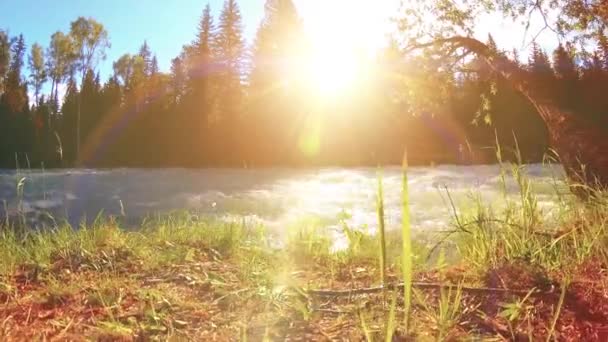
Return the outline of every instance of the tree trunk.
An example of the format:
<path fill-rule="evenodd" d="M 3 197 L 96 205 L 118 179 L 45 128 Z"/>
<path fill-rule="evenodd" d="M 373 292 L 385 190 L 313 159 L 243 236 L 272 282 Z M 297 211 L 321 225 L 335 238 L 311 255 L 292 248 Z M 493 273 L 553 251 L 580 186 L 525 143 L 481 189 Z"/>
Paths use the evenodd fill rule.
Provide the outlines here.
<path fill-rule="evenodd" d="M 571 188 L 574 194 L 581 198 L 587 199 L 595 190 L 605 190 L 608 186 L 608 136 L 595 125 L 585 120 L 583 116 L 568 110 L 559 106 L 556 99 L 546 94 L 546 92 L 531 85 L 533 81 L 532 75 L 514 62 L 490 49 L 487 45 L 475 39 L 466 37 L 454 37 L 433 42 L 432 45 L 447 44 L 452 46 L 452 51 L 458 48 L 469 50 L 483 58 L 490 67 L 505 78 L 532 103 L 546 124 L 549 134 L 550 144 L 558 156 L 571 183 Z"/>
<path fill-rule="evenodd" d="M 76 128 L 76 144 L 75 159 L 74 163 L 76 167 L 79 167 L 80 161 L 80 154 L 81 132 L 81 100 L 82 92 L 80 91 L 78 95 L 77 102 L 77 107 Z"/>
<path fill-rule="evenodd" d="M 55 79 L 53 76 L 52 81 L 51 90 L 49 99 L 51 103 L 53 103 L 54 95 L 55 83 Z M 52 108 L 54 112 L 54 107 L 52 107 Z"/>

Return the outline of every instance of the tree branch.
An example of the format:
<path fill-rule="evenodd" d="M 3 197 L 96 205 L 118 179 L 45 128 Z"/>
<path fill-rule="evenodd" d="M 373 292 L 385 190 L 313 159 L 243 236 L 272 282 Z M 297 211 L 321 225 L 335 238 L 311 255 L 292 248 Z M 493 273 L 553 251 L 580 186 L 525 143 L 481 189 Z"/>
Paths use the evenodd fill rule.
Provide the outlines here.
<path fill-rule="evenodd" d="M 538 12 L 543 20 L 544 25 L 535 35 L 532 39 L 524 48 L 528 48 L 532 43 L 536 41 L 543 32 L 548 29 L 556 34 L 557 37 L 560 42 L 562 37 L 560 33 L 550 25 L 547 17 L 547 13 L 545 11 L 542 7 L 541 0 L 536 0 L 529 13 L 526 31 L 527 36 L 527 29 L 530 25 L 531 20 L 531 16 L 534 11 Z M 525 35 L 524 39 L 523 43 L 525 43 Z"/>
<path fill-rule="evenodd" d="M 485 56 L 489 56 L 491 54 L 488 46 L 480 41 L 474 38 L 461 36 L 454 36 L 456 37 L 444 38 L 439 38 L 427 43 L 416 43 L 412 45 L 405 49 L 404 53 L 409 53 L 416 50 L 424 49 L 430 47 L 437 47 L 448 44 L 452 45 L 451 51 L 453 52 L 459 48 L 465 48 L 476 54 Z"/>
<path fill-rule="evenodd" d="M 412 44 L 404 50 L 407 53 L 420 49 L 436 46 L 451 45 L 452 49 L 449 51 L 460 48 L 466 49 L 477 55 L 493 70 L 513 84 L 513 86 L 525 95 L 529 97 L 536 97 L 532 90 L 528 84 L 529 74 L 515 63 L 505 56 L 498 53 L 492 49 L 486 44 L 472 37 L 455 36 L 447 38 L 438 38 L 430 42 L 422 43 L 416 43 Z"/>
<path fill-rule="evenodd" d="M 546 291 L 540 291 L 535 289 L 525 290 L 498 288 L 472 287 L 445 284 L 431 283 L 423 283 L 418 282 L 414 283 L 413 282 L 411 287 L 424 290 L 433 290 L 444 289 L 457 290 L 459 289 L 464 292 L 482 294 L 508 294 L 539 297 L 556 295 L 557 294 L 554 290 Z M 320 297 L 337 297 L 359 295 L 379 293 L 386 290 L 396 290 L 404 288 L 404 283 L 398 284 L 391 284 L 386 287 L 381 286 L 375 287 L 344 290 L 308 290 L 307 294 Z"/>

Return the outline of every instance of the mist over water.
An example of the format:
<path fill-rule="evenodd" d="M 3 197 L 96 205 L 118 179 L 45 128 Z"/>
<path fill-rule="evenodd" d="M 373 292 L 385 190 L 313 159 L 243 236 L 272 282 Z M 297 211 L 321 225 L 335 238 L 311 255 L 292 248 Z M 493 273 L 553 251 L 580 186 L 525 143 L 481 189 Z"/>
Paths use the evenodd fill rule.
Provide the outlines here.
<path fill-rule="evenodd" d="M 311 220 L 329 227 L 337 225 L 342 216 L 351 227 L 375 229 L 377 223 L 376 212 L 377 168 L 324 168 L 320 169 L 207 169 L 201 170 L 179 169 L 138 169 L 31 171 L 0 171 L 0 217 L 15 215 L 21 209 L 32 223 L 38 222 L 45 211 L 59 219 L 66 219 L 74 225 L 85 219 L 94 219 L 101 211 L 105 215 L 124 216 L 129 223 L 136 224 L 147 216 L 185 210 L 227 219 L 245 219 L 261 222 L 273 229 L 282 230 Z M 462 208 L 473 205 L 472 194 L 480 195 L 486 204 L 504 202 L 499 165 L 486 166 L 459 166 L 411 167 L 408 172 L 413 229 L 437 231 L 447 229 L 451 218 L 452 209 L 446 192 L 447 187 L 456 206 Z M 549 208 L 556 199 L 556 191 L 566 191 L 561 166 L 530 165 L 525 167 L 525 172 L 531 180 L 541 206 Z M 398 229 L 401 217 L 401 189 L 402 175 L 399 166 L 383 169 L 385 200 L 388 229 Z M 518 188 L 511 176 L 506 183 L 509 196 L 518 195 Z M 19 196 L 17 183 L 25 176 L 22 201 Z"/>

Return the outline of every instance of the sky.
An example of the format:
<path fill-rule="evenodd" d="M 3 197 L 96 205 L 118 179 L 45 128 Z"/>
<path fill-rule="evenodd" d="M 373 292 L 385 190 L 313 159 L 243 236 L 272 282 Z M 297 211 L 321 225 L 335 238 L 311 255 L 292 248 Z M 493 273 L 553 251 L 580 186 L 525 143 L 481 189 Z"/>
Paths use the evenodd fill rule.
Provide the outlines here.
<path fill-rule="evenodd" d="M 36 42 L 46 47 L 52 33 L 59 31 L 69 32 L 69 24 L 79 16 L 92 17 L 103 23 L 109 33 L 112 46 L 107 52 L 107 59 L 99 64 L 99 69 L 103 78 L 107 78 L 112 72 L 112 63 L 125 53 L 136 53 L 145 39 L 158 58 L 161 71 L 169 71 L 171 59 L 179 55 L 183 45 L 194 39 L 200 17 L 207 0 L 105 0 L 101 1 L 79 0 L 0 0 L 0 29 L 8 29 L 11 36 L 23 33 L 28 47 Z M 381 41 L 385 33 L 389 17 L 393 15 L 398 0 L 294 0 L 308 28 L 315 33 L 321 35 L 315 28 L 335 27 L 335 13 L 344 8 L 349 8 L 347 15 L 339 15 L 339 20 L 346 21 L 345 30 L 360 29 L 362 19 L 373 21 L 375 29 L 361 38 L 369 46 Z M 245 36 L 250 44 L 264 15 L 264 0 L 238 0 L 243 18 Z M 208 0 L 216 21 L 224 0 Z M 334 34 L 339 35 L 339 31 L 334 30 Z"/>
<path fill-rule="evenodd" d="M 107 29 L 111 43 L 106 60 L 100 62 L 97 68 L 103 81 L 113 73 L 112 63 L 125 53 L 135 54 L 145 40 L 157 56 L 161 71 L 169 72 L 171 60 L 180 54 L 183 46 L 194 39 L 203 9 L 209 3 L 216 21 L 219 16 L 224 0 L 0 0 L 0 29 L 8 30 L 11 37 L 23 32 L 28 48 L 35 42 L 47 47 L 52 34 L 57 31 L 69 32 L 70 23 L 79 16 L 92 17 L 101 22 Z M 366 50 L 372 54 L 384 45 L 393 26 L 390 19 L 397 16 L 400 0 L 293 0 L 308 32 L 317 46 L 317 50 L 346 54 L 354 48 Z M 479 18 L 476 37 L 485 41 L 488 31 L 492 33 L 500 48 L 507 49 L 518 48 L 522 59 L 526 58 L 529 47 L 521 41 L 523 30 L 521 26 L 516 27 L 513 23 L 495 16 Z M 244 32 L 247 43 L 251 44 L 264 14 L 264 0 L 238 0 L 242 15 Z M 541 46 L 550 51 L 557 43 L 546 33 L 541 38 Z M 531 28 L 530 32 L 537 30 L 539 19 Z M 61 97 L 65 91 L 65 85 L 59 89 Z M 51 86 L 47 83 L 43 91 L 49 91 Z"/>
<path fill-rule="evenodd" d="M 0 0 L 0 28 L 8 29 L 11 35 L 24 34 L 28 47 L 35 42 L 47 47 L 51 34 L 59 30 L 65 32 L 69 31 L 70 22 L 80 16 L 93 17 L 104 25 L 109 33 L 111 46 L 107 53 L 107 59 L 100 64 L 99 68 L 104 78 L 112 72 L 112 63 L 125 53 L 136 53 L 145 39 L 158 58 L 161 70 L 168 71 L 171 59 L 179 55 L 183 45 L 194 39 L 199 19 L 206 2 L 199 0 L 73 0 Z M 255 28 L 263 16 L 263 4 L 257 0 L 240 1 L 241 10 L 244 14 L 244 26 L 247 36 L 255 34 Z M 210 0 L 214 15 L 221 9 L 222 0 Z"/>
<path fill-rule="evenodd" d="M 107 53 L 108 58 L 98 66 L 104 78 L 112 72 L 112 63 L 124 53 L 136 53 L 145 39 L 158 58 L 161 70 L 168 72 L 171 60 L 179 54 L 183 45 L 193 41 L 204 6 L 209 3 L 216 21 L 224 0 L 18 0 L 0 0 L 0 29 L 8 29 L 11 35 L 24 34 L 28 47 L 35 42 L 47 47 L 50 35 L 59 30 L 67 32 L 71 21 L 75 20 L 78 16 L 93 17 L 105 25 L 109 33 L 112 46 Z M 390 18 L 397 14 L 399 0 L 294 0 L 307 29 L 316 39 L 333 42 L 350 38 L 350 45 L 361 44 L 370 49 L 380 47 L 391 28 Z M 520 35 L 513 32 L 522 28 L 494 17 L 480 19 L 479 36 L 484 39 L 491 30 L 500 47 L 509 48 L 514 47 L 521 48 Z M 245 36 L 250 44 L 263 17 L 265 0 L 239 0 L 243 21 Z"/>

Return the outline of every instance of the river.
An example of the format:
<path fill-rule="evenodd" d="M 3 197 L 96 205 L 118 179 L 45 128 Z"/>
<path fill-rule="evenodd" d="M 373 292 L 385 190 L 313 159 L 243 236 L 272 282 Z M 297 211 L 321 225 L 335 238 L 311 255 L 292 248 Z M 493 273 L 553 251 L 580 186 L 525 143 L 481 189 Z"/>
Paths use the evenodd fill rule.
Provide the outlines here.
<path fill-rule="evenodd" d="M 238 218 L 259 221 L 272 228 L 281 230 L 311 219 L 328 226 L 336 225 L 343 216 L 351 227 L 376 227 L 376 201 L 378 170 L 373 168 L 322 168 L 318 169 L 120 169 L 103 170 L 0 171 L 0 217 L 23 212 L 32 225 L 42 221 L 43 213 L 49 213 L 56 219 L 65 219 L 75 225 L 84 218 L 91 219 L 100 214 L 125 217 L 127 222 L 135 223 L 149 215 L 185 210 L 226 219 Z M 408 170 L 412 223 L 414 230 L 445 230 L 450 221 L 452 211 L 447 191 L 457 207 L 462 208 L 473 205 L 472 195 L 479 195 L 488 204 L 504 202 L 499 166 L 498 165 L 414 167 Z M 567 191 L 562 181 L 564 172 L 559 166 L 527 165 L 525 169 L 541 206 L 549 208 L 556 199 L 556 191 Z M 402 174 L 399 167 L 383 169 L 383 178 L 388 229 L 399 227 L 401 212 L 401 194 Z M 508 195 L 515 199 L 519 188 L 510 176 L 506 181 Z"/>

